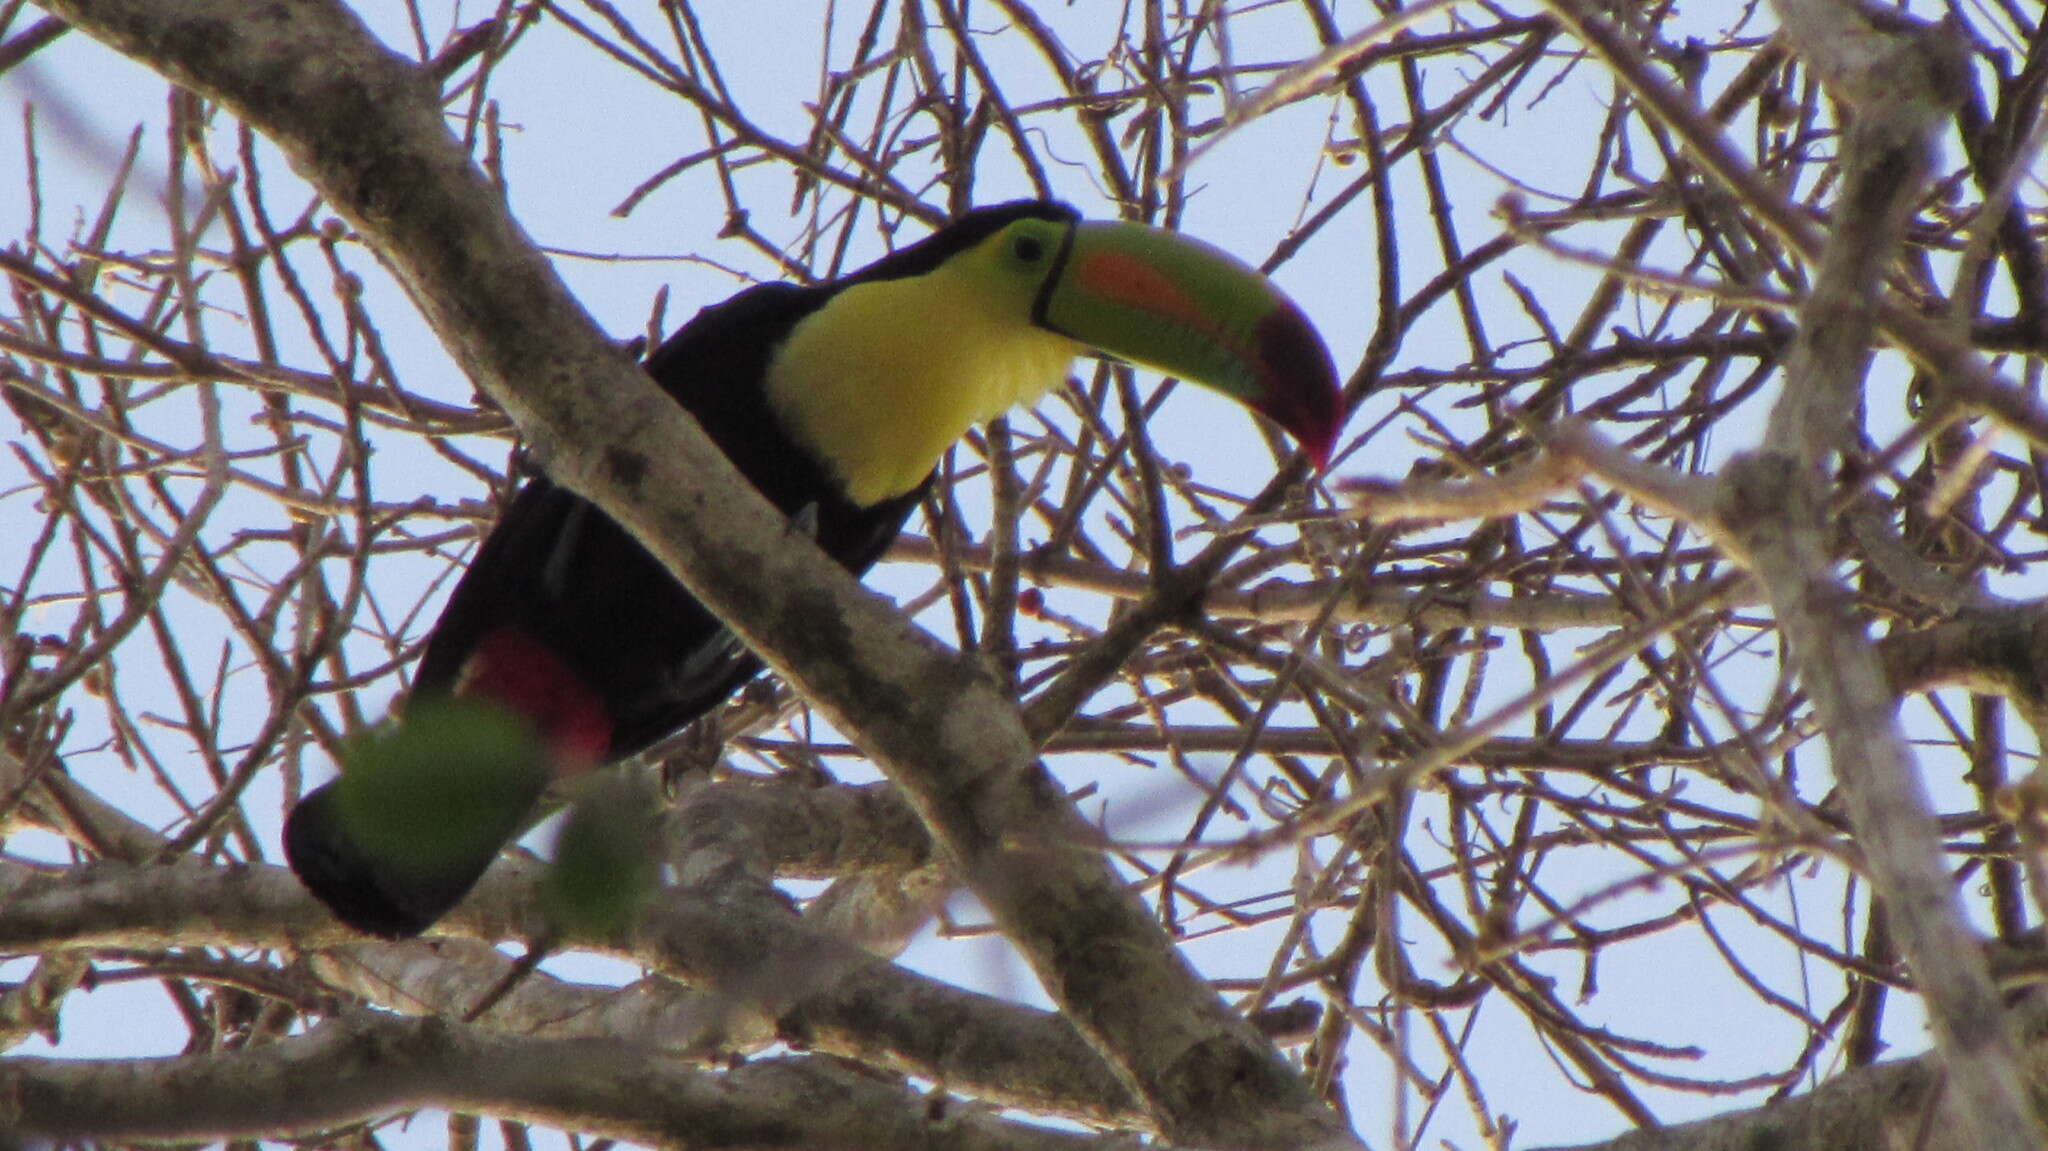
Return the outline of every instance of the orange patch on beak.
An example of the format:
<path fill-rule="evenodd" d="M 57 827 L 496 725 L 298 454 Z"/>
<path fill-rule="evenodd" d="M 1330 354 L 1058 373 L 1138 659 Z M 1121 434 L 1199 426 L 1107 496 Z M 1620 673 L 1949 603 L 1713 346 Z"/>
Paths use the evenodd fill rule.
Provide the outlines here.
<path fill-rule="evenodd" d="M 1088 293 L 1119 301 L 1165 317 L 1195 331 L 1214 335 L 1211 319 L 1199 301 L 1189 295 L 1173 280 L 1148 263 L 1121 252 L 1109 251 L 1086 256 L 1068 270 Z"/>

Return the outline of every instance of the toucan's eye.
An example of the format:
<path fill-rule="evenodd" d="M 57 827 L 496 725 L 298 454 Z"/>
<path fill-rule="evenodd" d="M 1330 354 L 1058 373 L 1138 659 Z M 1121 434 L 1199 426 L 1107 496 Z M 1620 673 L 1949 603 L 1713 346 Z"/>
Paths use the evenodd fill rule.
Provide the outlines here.
<path fill-rule="evenodd" d="M 1044 245 L 1036 236 L 1024 235 L 1016 238 L 1013 243 L 1013 253 L 1018 260 L 1027 263 L 1034 263 L 1041 259 L 1044 253 Z"/>

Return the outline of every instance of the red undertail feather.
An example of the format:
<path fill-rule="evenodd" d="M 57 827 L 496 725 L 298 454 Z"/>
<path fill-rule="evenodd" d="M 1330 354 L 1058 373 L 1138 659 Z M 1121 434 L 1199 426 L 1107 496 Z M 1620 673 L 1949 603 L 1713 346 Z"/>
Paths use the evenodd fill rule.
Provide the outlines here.
<path fill-rule="evenodd" d="M 548 648 L 515 628 L 501 627 L 484 636 L 465 662 L 455 694 L 496 700 L 531 721 L 554 755 L 554 773 L 559 777 L 576 775 L 601 763 L 612 737 L 612 724 L 601 700 Z"/>

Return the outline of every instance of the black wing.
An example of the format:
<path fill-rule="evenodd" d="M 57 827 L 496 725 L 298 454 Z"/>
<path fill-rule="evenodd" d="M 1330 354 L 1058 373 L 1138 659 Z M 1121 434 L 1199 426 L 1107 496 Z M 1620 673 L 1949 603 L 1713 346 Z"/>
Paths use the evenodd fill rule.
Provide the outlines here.
<path fill-rule="evenodd" d="M 512 627 L 550 648 L 604 704 L 613 727 L 608 757 L 631 755 L 715 707 L 762 669 L 759 660 L 734 643 L 730 633 L 621 527 L 580 497 L 540 476 L 524 484 L 458 584 L 426 645 L 414 691 L 451 691 L 480 638 L 501 627 Z M 784 513 L 812 525 L 818 545 L 857 575 L 880 559 L 924 489 L 866 508 L 850 503 L 820 463 L 791 441 L 766 404 L 764 382 L 772 354 L 793 327 L 830 297 L 831 290 L 773 284 L 756 287 L 701 312 L 650 356 L 645 367 L 669 395 L 690 410 L 742 473 Z"/>

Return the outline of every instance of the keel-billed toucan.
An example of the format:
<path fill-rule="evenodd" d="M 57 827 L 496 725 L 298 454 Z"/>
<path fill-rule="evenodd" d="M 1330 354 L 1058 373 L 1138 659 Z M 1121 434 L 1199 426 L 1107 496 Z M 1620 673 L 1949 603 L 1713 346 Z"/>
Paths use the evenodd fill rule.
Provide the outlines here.
<path fill-rule="evenodd" d="M 940 454 L 974 425 L 1062 384 L 1073 358 L 1094 351 L 1168 372 L 1229 394 L 1287 429 L 1319 466 L 1326 460 L 1342 415 L 1330 355 L 1300 311 L 1260 274 L 1206 244 L 1136 224 L 1083 222 L 1064 204 L 1022 202 L 970 212 L 934 235 L 829 284 L 756 286 L 701 312 L 645 361 L 647 370 L 763 494 L 850 571 L 860 574 L 881 556 L 926 488 Z M 427 642 L 401 728 L 441 704 L 494 699 L 515 728 L 471 715 L 441 725 L 446 734 L 383 756 L 374 772 L 358 764 L 296 805 L 286 826 L 292 869 L 346 923 L 395 938 L 420 933 L 454 906 L 528 817 L 551 772 L 629 756 L 705 713 L 757 674 L 763 665 L 622 529 L 582 498 L 540 476 L 526 482 L 475 557 Z M 547 766 L 509 775 L 488 765 L 494 756 L 521 756 L 522 739 Z M 436 810 L 455 804 L 495 808 L 487 813 Z M 486 782 L 465 792 L 462 770 Z M 423 783 L 416 792 L 373 779 Z"/>

